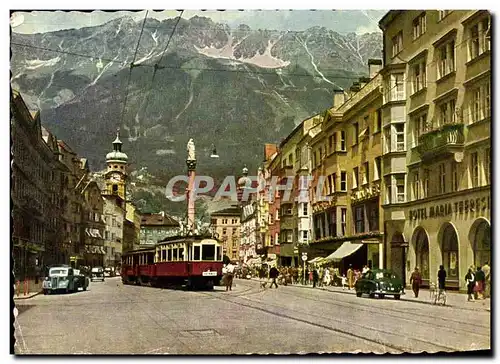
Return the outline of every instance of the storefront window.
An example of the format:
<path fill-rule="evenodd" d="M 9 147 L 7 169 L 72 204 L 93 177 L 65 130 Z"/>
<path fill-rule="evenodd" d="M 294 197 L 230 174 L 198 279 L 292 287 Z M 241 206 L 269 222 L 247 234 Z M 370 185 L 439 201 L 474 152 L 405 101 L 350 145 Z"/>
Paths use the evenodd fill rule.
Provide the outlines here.
<path fill-rule="evenodd" d="M 416 249 L 417 265 L 421 272 L 423 279 L 429 279 L 429 247 L 427 235 L 422 228 L 418 233 L 416 243 Z"/>
<path fill-rule="evenodd" d="M 448 279 L 458 279 L 458 266 L 459 262 L 458 251 L 458 238 L 455 230 L 452 225 L 448 224 L 443 234 L 442 253 L 442 261 L 447 274 Z"/>
<path fill-rule="evenodd" d="M 484 221 L 477 227 L 474 239 L 474 263 L 476 267 L 481 266 L 486 262 L 490 262 L 491 258 L 491 228 L 487 222 Z"/>

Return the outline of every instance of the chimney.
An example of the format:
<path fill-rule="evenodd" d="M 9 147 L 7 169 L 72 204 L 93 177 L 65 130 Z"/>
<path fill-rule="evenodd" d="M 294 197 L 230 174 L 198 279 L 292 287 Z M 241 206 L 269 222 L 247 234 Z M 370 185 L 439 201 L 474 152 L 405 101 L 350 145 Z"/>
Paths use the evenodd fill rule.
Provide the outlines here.
<path fill-rule="evenodd" d="M 360 90 L 360 86 L 359 82 L 354 82 L 350 88 L 350 91 L 353 93 L 355 93 L 359 91 Z"/>
<path fill-rule="evenodd" d="M 347 96 L 343 90 L 338 89 L 334 90 L 333 105 L 333 106 L 335 109 L 341 106 L 345 101 Z"/>
<path fill-rule="evenodd" d="M 362 77 L 359 79 L 360 87 L 362 88 L 368 83 L 370 82 L 370 78 L 366 77 Z"/>
<path fill-rule="evenodd" d="M 369 76 L 371 80 L 381 69 L 382 67 L 382 60 L 380 59 L 370 59 L 368 60 Z"/>

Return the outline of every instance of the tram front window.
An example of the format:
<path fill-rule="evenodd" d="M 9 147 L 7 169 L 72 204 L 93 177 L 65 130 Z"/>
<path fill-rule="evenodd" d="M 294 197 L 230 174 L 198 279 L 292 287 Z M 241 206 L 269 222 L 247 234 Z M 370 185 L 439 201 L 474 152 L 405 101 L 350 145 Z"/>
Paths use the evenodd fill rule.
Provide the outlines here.
<path fill-rule="evenodd" d="M 215 245 L 203 245 L 202 248 L 202 259 L 203 261 L 208 260 L 215 260 Z"/>

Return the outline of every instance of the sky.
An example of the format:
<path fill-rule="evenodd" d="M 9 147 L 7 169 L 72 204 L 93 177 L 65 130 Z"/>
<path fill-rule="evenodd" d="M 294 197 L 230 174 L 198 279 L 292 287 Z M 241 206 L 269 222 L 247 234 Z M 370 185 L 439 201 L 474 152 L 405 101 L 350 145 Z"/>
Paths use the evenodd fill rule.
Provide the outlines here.
<path fill-rule="evenodd" d="M 387 12 L 383 10 L 253 10 L 237 11 L 233 10 L 221 11 L 202 11 L 186 10 L 182 17 L 188 19 L 196 15 L 210 17 L 213 21 L 226 23 L 233 28 L 243 23 L 254 29 L 293 30 L 304 30 L 313 26 L 322 26 L 341 33 L 347 33 L 354 32 L 359 33 L 378 32 L 378 21 Z M 107 21 L 127 15 L 132 16 L 137 20 L 143 20 L 146 11 L 131 12 L 127 11 L 95 11 L 91 12 L 63 11 L 34 11 L 32 12 L 16 12 L 11 15 L 11 25 L 14 32 L 27 34 L 40 33 L 67 29 L 101 25 Z M 165 11 L 149 11 L 148 17 L 162 20 L 177 16 L 180 12 L 169 10 Z"/>

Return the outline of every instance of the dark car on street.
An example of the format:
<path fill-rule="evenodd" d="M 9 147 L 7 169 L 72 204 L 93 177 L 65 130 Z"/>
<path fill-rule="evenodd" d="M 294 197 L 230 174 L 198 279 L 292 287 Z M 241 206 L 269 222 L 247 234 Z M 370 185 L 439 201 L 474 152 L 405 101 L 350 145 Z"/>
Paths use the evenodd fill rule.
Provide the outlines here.
<path fill-rule="evenodd" d="M 364 294 L 368 294 L 371 298 L 375 297 L 375 293 L 379 298 L 383 298 L 387 295 L 392 295 L 395 299 L 399 300 L 402 294 L 404 294 L 404 288 L 401 279 L 395 274 L 392 271 L 384 269 L 375 269 L 367 271 L 355 284 L 355 288 L 357 297 L 360 297 Z"/>

